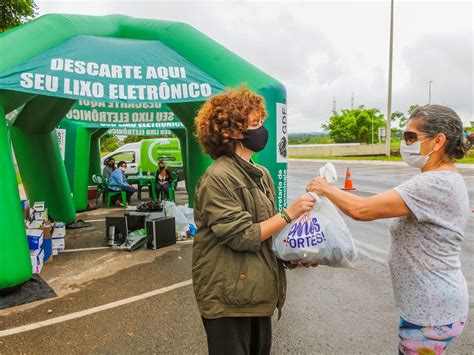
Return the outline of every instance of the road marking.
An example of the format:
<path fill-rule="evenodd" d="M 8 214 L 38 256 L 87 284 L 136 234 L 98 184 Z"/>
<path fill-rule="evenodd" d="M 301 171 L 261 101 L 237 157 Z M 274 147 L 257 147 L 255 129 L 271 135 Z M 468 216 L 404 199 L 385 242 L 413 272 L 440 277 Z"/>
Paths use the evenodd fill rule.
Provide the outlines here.
<path fill-rule="evenodd" d="M 108 249 L 113 251 L 117 251 L 117 249 L 113 249 L 112 247 L 107 246 L 105 247 L 93 247 L 87 248 L 67 249 L 62 252 L 68 253 L 66 252 L 80 252 L 84 251 L 103 250 Z M 177 241 L 177 244 L 191 244 L 193 243 L 193 239 L 181 241 Z"/>
<path fill-rule="evenodd" d="M 13 335 L 37 329 L 48 326 L 83 317 L 96 313 L 114 308 L 152 297 L 158 295 L 166 293 L 192 284 L 192 280 L 191 279 L 166 287 L 162 288 L 139 295 L 131 297 L 100 306 L 54 318 L 39 322 L 0 331 L 0 338 L 6 336 Z"/>
<path fill-rule="evenodd" d="M 359 254 L 363 255 L 369 259 L 376 262 L 386 265 L 387 265 L 388 261 L 387 263 L 388 252 L 382 249 L 376 247 L 372 245 L 368 244 L 354 238 L 354 242 L 358 249 Z M 372 254 L 370 252 L 378 254 L 384 256 L 382 257 L 376 256 Z"/>
<path fill-rule="evenodd" d="M 105 221 L 105 219 L 96 219 L 94 220 L 85 220 L 86 223 L 103 222 Z"/>
<path fill-rule="evenodd" d="M 374 256 L 361 249 L 359 249 L 357 250 L 359 254 L 363 255 L 370 260 L 374 261 L 381 264 L 386 265 L 388 264 L 387 260 Z"/>
<path fill-rule="evenodd" d="M 378 248 L 372 245 L 368 244 L 356 239 L 354 239 L 355 245 L 368 251 L 369 251 L 384 255 L 384 256 L 388 256 L 388 251 Z"/>
<path fill-rule="evenodd" d="M 71 249 L 67 249 L 62 252 L 68 253 L 66 252 L 79 252 L 84 251 L 101 250 L 108 249 L 112 250 L 111 247 L 93 247 L 89 248 L 85 248 Z"/>

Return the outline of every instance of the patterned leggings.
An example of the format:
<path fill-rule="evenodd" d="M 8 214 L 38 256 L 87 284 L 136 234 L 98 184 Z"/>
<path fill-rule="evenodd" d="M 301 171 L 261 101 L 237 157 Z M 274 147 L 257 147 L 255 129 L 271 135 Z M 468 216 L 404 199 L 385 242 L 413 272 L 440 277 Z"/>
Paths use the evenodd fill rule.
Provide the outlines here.
<path fill-rule="evenodd" d="M 400 336 L 399 350 L 399 354 L 414 355 L 443 355 L 446 348 L 451 343 L 462 333 L 466 320 L 465 318 L 462 321 L 442 326 L 432 326 L 426 327 L 413 324 L 400 317 L 399 338 Z"/>

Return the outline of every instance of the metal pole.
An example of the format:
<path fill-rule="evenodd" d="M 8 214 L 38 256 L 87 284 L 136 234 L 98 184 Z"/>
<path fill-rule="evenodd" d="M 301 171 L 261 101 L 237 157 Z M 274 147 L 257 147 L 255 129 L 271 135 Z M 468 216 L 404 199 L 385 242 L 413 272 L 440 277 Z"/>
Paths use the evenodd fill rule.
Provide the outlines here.
<path fill-rule="evenodd" d="M 430 79 L 429 84 L 429 104 L 431 104 L 431 86 L 432 82 Z"/>
<path fill-rule="evenodd" d="M 389 66 L 388 89 L 388 100 L 387 105 L 386 134 L 386 156 L 390 157 L 391 129 L 391 123 L 392 89 L 392 73 L 393 51 L 393 26 L 394 4 L 394 0 L 391 0 L 390 28 L 390 33 L 389 56 Z"/>
<path fill-rule="evenodd" d="M 374 142 L 373 127 L 373 117 L 372 115 L 371 122 L 371 132 L 372 148 L 372 156 L 374 153 Z"/>

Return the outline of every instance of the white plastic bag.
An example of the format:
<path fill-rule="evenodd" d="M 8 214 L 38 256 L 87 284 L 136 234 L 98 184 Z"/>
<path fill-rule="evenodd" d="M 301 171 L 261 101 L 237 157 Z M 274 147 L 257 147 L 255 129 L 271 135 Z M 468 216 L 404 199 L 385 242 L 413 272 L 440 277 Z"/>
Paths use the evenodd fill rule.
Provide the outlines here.
<path fill-rule="evenodd" d="M 194 220 L 194 210 L 190 208 L 186 205 L 187 206 L 179 205 L 174 205 L 171 209 L 169 216 L 173 216 L 175 218 L 176 228 L 176 232 L 185 232 L 189 230 L 189 225 L 195 225 Z"/>
<path fill-rule="evenodd" d="M 324 265 L 336 267 L 351 267 L 357 256 L 356 249 L 350 231 L 334 205 L 326 198 L 310 193 L 315 198 L 316 203 L 313 209 L 288 225 L 273 237 L 273 249 L 276 256 L 281 259 L 287 261 L 298 261 L 306 263 Z M 333 164 L 328 163 L 320 169 L 320 174 L 325 177 L 328 182 L 333 182 L 337 180 L 337 175 Z"/>

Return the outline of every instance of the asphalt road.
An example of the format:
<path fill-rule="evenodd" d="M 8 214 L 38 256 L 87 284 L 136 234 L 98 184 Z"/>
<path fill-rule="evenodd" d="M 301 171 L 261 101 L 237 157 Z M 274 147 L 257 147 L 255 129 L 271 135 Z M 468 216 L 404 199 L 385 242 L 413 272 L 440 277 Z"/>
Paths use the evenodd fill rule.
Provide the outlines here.
<path fill-rule="evenodd" d="M 0 312 L 0 354 L 34 353 L 71 354 L 79 353 L 116 354 L 142 353 L 173 354 L 206 354 L 205 336 L 189 281 L 190 277 L 192 244 L 182 243 L 176 246 L 156 251 L 141 250 L 131 253 L 112 251 L 106 249 L 65 253 L 45 268 L 42 277 L 51 284 L 61 297 Z M 386 258 L 390 242 L 387 226 L 389 221 L 357 222 L 347 219 L 361 255 L 354 269 L 341 269 L 321 267 L 313 269 L 298 269 L 288 272 L 288 298 L 280 321 L 274 320 L 273 354 L 396 354 L 398 312 L 394 305 Z M 356 165 L 351 168 L 356 193 L 365 196 L 392 188 L 417 172 L 413 169 L 397 166 Z M 304 192 L 307 181 L 315 175 L 322 162 L 290 162 L 289 167 L 289 200 Z M 474 217 L 470 217 L 462 256 L 463 268 L 472 296 L 474 276 Z M 100 235 L 104 223 L 98 222 L 90 230 L 69 236 L 73 248 L 101 246 L 104 242 Z M 474 354 L 474 326 L 469 322 L 463 335 L 451 348 L 450 354 Z M 461 170 L 470 189 L 470 198 L 474 203 L 474 170 Z M 337 164 L 338 172 L 343 178 L 345 165 Z M 470 319 L 474 316 L 474 306 L 471 302 Z M 1 336 L 4 330 L 10 330 L 11 335 Z M 104 218 L 98 211 L 97 219 Z"/>
<path fill-rule="evenodd" d="M 356 190 L 352 193 L 365 197 L 388 190 L 402 183 L 418 173 L 418 169 L 402 165 L 364 165 L 358 164 L 350 167 L 353 184 Z M 356 240 L 357 246 L 362 253 L 376 261 L 386 262 L 390 244 L 390 237 L 388 229 L 391 220 L 389 219 L 367 222 L 355 221 L 348 217 L 343 215 L 346 222 L 353 232 L 353 236 Z M 294 161 L 290 164 L 289 175 L 289 201 L 305 191 L 306 184 L 315 174 L 319 175 L 319 168 L 325 164 L 321 162 Z M 463 269 L 471 295 L 474 295 L 474 213 L 471 213 L 465 232 L 465 241 L 462 247 L 462 260 Z M 464 177 L 472 207 L 474 210 L 474 168 L 457 168 Z M 335 163 L 339 181 L 335 184 L 343 187 L 347 164 L 341 163 Z M 474 307 L 474 297 L 470 304 Z"/>

